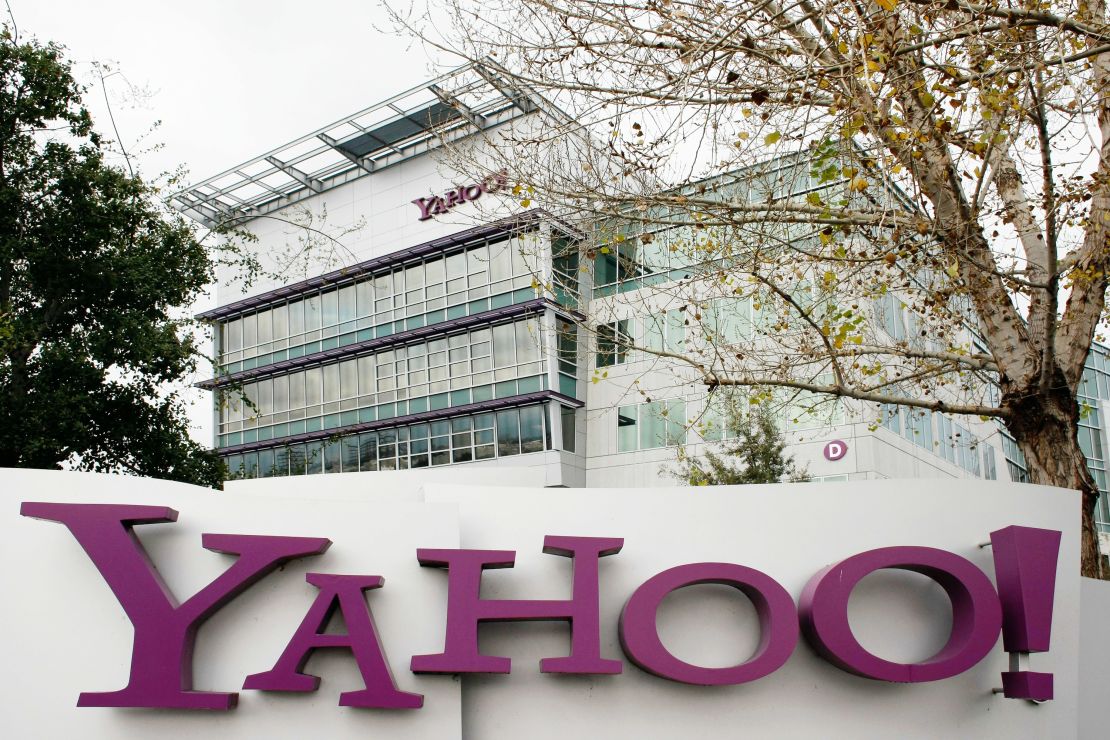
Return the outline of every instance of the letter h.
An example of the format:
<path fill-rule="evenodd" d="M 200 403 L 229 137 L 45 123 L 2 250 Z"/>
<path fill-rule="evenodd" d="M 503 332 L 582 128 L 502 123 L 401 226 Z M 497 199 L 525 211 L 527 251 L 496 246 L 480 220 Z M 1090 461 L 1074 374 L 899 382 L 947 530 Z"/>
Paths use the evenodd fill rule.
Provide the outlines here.
<path fill-rule="evenodd" d="M 483 622 L 504 621 L 566 621 L 570 623 L 571 647 L 570 656 L 543 658 L 540 664 L 542 672 L 577 674 L 619 674 L 623 670 L 621 661 L 602 658 L 600 654 L 599 581 L 599 558 L 620 552 L 624 539 L 562 536 L 545 536 L 543 552 L 573 558 L 572 598 L 568 600 L 533 600 L 481 599 L 480 594 L 482 570 L 489 568 L 512 568 L 515 561 L 515 551 L 446 549 L 419 549 L 417 554 L 421 566 L 448 568 L 448 600 L 445 644 L 443 653 L 413 656 L 410 669 L 415 673 L 510 673 L 510 658 L 480 654 L 478 647 L 478 625 Z"/>

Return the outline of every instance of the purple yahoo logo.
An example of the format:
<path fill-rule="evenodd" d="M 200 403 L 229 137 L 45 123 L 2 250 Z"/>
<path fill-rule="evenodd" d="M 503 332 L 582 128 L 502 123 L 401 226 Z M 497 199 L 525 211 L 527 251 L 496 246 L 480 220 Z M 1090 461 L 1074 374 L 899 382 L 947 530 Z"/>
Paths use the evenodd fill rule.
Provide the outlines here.
<path fill-rule="evenodd" d="M 427 198 L 419 198 L 412 201 L 420 210 L 419 221 L 429 220 L 434 216 L 447 214 L 451 208 L 462 203 L 477 200 L 485 193 L 497 193 L 506 187 L 508 183 L 508 174 L 506 170 L 502 170 L 494 175 L 485 177 L 480 183 L 475 183 L 465 186 L 459 186 L 448 191 L 441 196 L 434 196 Z"/>
<path fill-rule="evenodd" d="M 847 443 L 841 440 L 834 440 L 829 442 L 824 446 L 823 453 L 825 458 L 830 461 L 837 461 L 843 458 L 847 453 L 848 447 Z"/>
<path fill-rule="evenodd" d="M 991 533 L 998 593 L 985 573 L 969 561 L 951 552 L 925 547 L 886 547 L 854 555 L 821 570 L 803 587 L 799 607 L 781 584 L 758 570 L 732 563 L 694 563 L 663 570 L 640 585 L 626 602 L 617 625 L 621 647 L 630 660 L 646 672 L 676 682 L 704 686 L 741 684 L 761 679 L 782 667 L 791 657 L 800 634 L 829 662 L 855 675 L 874 680 L 915 683 L 945 679 L 971 669 L 993 649 L 1001 631 L 1004 649 L 1012 654 L 1048 651 L 1061 532 L 1013 526 Z M 257 581 L 290 560 L 322 553 L 332 544 L 325 538 L 202 534 L 204 548 L 240 556 L 223 574 L 178 606 L 132 529 L 136 525 L 177 521 L 177 513 L 167 507 L 26 502 L 20 514 L 65 524 L 101 573 L 135 627 L 129 684 L 119 691 L 80 694 L 77 706 L 231 710 L 238 694 L 192 690 L 193 653 L 197 632 L 205 620 Z M 569 656 L 543 658 L 539 667 L 544 673 L 621 674 L 623 664 L 601 654 L 599 559 L 621 552 L 622 538 L 546 536 L 543 552 L 571 559 L 573 576 L 569 600 L 484 599 L 480 595 L 483 570 L 514 567 L 515 550 L 418 549 L 420 565 L 447 569 L 447 614 L 443 652 L 411 657 L 413 673 L 510 673 L 510 658 L 481 654 L 477 636 L 480 623 L 528 620 L 567 621 L 569 628 Z M 397 689 L 364 593 L 384 586 L 382 576 L 309 573 L 305 579 L 320 591 L 272 669 L 245 677 L 243 689 L 282 692 L 312 692 L 321 680 L 302 671 L 316 649 L 339 647 L 351 651 L 366 688 L 341 693 L 340 706 L 417 710 L 424 697 Z M 938 582 L 950 599 L 953 617 L 950 638 L 936 655 L 913 665 L 887 661 L 868 652 L 853 635 L 847 607 L 853 590 L 864 577 L 882 568 L 919 572 Z M 724 668 L 701 667 L 679 660 L 662 645 L 655 622 L 662 599 L 679 588 L 706 583 L 732 586 L 751 599 L 759 618 L 761 637 L 756 653 L 744 663 Z M 1005 697 L 1044 700 L 1052 699 L 1052 674 L 1010 670 L 1002 674 Z M 324 633 L 329 617 L 338 610 L 347 626 L 347 634 Z"/>

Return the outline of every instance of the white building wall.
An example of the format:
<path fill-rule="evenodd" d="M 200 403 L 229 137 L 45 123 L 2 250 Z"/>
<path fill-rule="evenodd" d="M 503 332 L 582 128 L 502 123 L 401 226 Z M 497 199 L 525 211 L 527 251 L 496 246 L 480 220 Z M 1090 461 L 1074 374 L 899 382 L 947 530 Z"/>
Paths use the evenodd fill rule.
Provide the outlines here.
<path fill-rule="evenodd" d="M 522 211 L 520 205 L 505 194 L 484 194 L 480 199 L 457 206 L 447 215 L 421 221 L 419 208 L 411 202 L 415 199 L 442 194 L 455 186 L 479 182 L 486 173 L 455 173 L 441 152 L 432 151 L 307 198 L 280 211 L 248 221 L 243 228 L 258 240 L 247 247 L 259 256 L 266 272 L 281 271 L 281 275 L 261 277 L 249 286 L 241 285 L 233 268 L 223 268 L 218 276 L 217 303 L 223 305 L 291 283 L 362 261 L 382 256 Z M 296 254 L 303 239 L 310 236 L 303 227 L 304 213 L 312 213 L 312 226 L 328 234 L 337 234 L 363 223 L 362 228 L 339 237 L 340 244 L 333 244 L 324 239 L 311 259 L 294 259 L 294 270 L 283 270 L 282 258 Z"/>

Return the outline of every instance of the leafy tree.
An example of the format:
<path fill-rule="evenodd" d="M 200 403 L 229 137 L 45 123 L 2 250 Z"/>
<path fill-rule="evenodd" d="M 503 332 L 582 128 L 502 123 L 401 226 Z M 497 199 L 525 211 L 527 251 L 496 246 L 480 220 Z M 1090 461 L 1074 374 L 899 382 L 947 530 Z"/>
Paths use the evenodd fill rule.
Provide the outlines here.
<path fill-rule="evenodd" d="M 81 100 L 83 93 L 58 45 L 19 41 L 6 27 L 0 33 L 0 466 L 56 468 L 66 464 L 84 470 L 124 472 L 219 486 L 224 468 L 218 456 L 189 439 L 185 405 L 178 394 L 164 390 L 193 371 L 199 356 L 187 322 L 176 317 L 204 288 L 214 273 L 210 259 L 189 225 L 163 207 L 156 189 L 108 162 L 109 151 Z"/>
<path fill-rule="evenodd" d="M 496 130 L 479 158 L 460 148 L 470 167 L 511 168 L 528 202 L 557 206 L 581 223 L 605 223 L 583 247 L 582 256 L 600 263 L 616 254 L 615 271 L 633 282 L 661 274 L 703 341 L 659 354 L 686 368 L 675 380 L 717 386 L 776 386 L 859 401 L 856 409 L 891 404 L 999 420 L 1017 442 L 1032 481 L 1082 492 L 1082 573 L 1100 575 L 1094 512 L 1099 492 L 1077 440 L 1077 393 L 1092 340 L 1104 313 L 1110 266 L 1110 32 L 1106 0 L 1011 0 L 1000 4 L 953 0 L 801 0 L 796 3 L 707 0 L 440 0 L 424 16 L 396 12 L 398 25 L 473 62 L 495 60 L 500 84 L 553 101 L 543 125 Z M 770 320 L 737 340 L 704 321 L 706 304 L 729 296 L 759 306 Z M 884 331 L 880 304 L 892 298 L 914 325 Z M 632 304 L 640 293 L 632 289 L 608 302 Z M 609 315 L 594 315 L 587 327 L 615 320 Z M 791 155 L 797 167 L 775 167 Z"/>
<path fill-rule="evenodd" d="M 737 433 L 737 437 L 720 444 L 720 453 L 708 447 L 700 457 L 681 455 L 676 468 L 665 471 L 669 476 L 693 486 L 727 485 L 790 482 L 803 482 L 809 480 L 808 470 L 796 466 L 793 456 L 784 454 L 786 442 L 772 414 L 760 407 L 745 418 L 734 418 L 728 423 Z"/>

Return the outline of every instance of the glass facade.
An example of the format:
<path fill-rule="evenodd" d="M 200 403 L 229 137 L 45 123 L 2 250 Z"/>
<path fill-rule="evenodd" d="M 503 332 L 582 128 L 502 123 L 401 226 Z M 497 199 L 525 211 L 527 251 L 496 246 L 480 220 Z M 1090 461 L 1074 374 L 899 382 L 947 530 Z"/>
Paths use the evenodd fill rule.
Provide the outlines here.
<path fill-rule="evenodd" d="M 221 373 L 229 374 L 442 322 L 536 299 L 536 237 L 523 236 L 496 240 L 449 254 L 431 256 L 414 263 L 397 266 L 358 279 L 346 285 L 305 292 L 295 298 L 219 323 L 218 357 Z"/>
<path fill-rule="evenodd" d="M 946 414 L 901 406 L 884 404 L 880 413 L 880 423 L 882 427 L 902 436 L 919 447 L 976 476 L 995 480 L 996 474 L 994 451 L 988 444 L 982 443 L 969 429 Z"/>
<path fill-rule="evenodd" d="M 478 318 L 462 329 L 453 320 L 538 299 L 539 255 L 545 253 L 539 231 L 515 235 L 507 232 L 479 243 L 381 267 L 338 285 L 306 287 L 295 295 L 221 320 L 216 327 L 221 376 L 216 379 L 217 441 L 232 477 L 243 478 L 369 470 L 398 470 L 493 459 L 574 445 L 574 414 L 562 414 L 554 392 L 575 398 L 579 372 L 577 327 L 552 307 L 537 305 L 516 309 L 514 318 Z M 566 302 L 577 303 L 576 244 L 561 237 L 561 294 Z M 552 443 L 552 417 L 564 426 L 561 438 Z M 248 370 L 255 377 L 239 382 L 227 375 Z M 426 326 L 419 339 L 396 336 Z M 384 337 L 371 348 L 357 343 Z M 274 366 L 300 357 L 294 367 Z M 330 349 L 323 357 L 307 357 Z"/>
<path fill-rule="evenodd" d="M 553 446 L 546 406 L 534 405 L 402 426 L 302 443 L 285 444 L 271 448 L 229 455 L 225 460 L 232 479 L 347 472 L 401 470 L 491 459 L 541 451 Z"/>
<path fill-rule="evenodd" d="M 220 447 L 253 442 L 493 400 L 547 389 L 547 362 L 540 350 L 542 342 L 537 318 L 526 319 L 468 330 L 303 369 L 220 391 Z"/>

